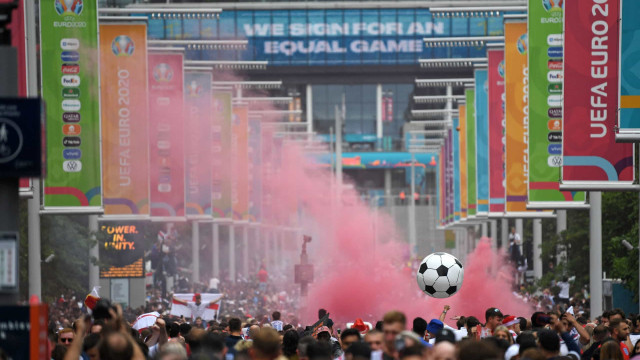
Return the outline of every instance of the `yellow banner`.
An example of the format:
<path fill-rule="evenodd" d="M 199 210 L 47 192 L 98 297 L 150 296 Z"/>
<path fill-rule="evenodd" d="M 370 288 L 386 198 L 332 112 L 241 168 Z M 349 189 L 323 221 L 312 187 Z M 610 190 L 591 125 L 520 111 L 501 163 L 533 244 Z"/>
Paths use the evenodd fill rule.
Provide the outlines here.
<path fill-rule="evenodd" d="M 100 25 L 100 61 L 102 133 L 102 151 L 104 210 L 106 215 L 149 215 L 148 133 L 147 68 L 147 27 L 143 24 L 128 25 L 120 24 Z"/>
<path fill-rule="evenodd" d="M 527 22 L 511 22 L 505 24 L 505 79 L 506 147 L 506 212 L 521 212 L 526 211 L 528 171 L 528 154 L 527 150 L 528 136 L 527 128 L 529 116 L 528 105 L 528 86 L 527 41 Z"/>
<path fill-rule="evenodd" d="M 468 195 L 467 188 L 467 163 L 466 120 L 466 105 L 459 105 L 459 125 L 458 132 L 459 130 L 460 162 L 460 206 L 461 212 L 460 216 L 462 220 L 467 218 Z"/>

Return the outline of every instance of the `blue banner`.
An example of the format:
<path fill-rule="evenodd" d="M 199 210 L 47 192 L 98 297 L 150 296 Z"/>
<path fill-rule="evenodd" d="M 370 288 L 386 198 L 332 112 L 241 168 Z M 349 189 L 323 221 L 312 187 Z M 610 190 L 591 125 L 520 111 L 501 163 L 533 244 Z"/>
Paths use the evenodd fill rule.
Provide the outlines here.
<path fill-rule="evenodd" d="M 488 73 L 486 69 L 475 70 L 475 104 L 476 126 L 476 155 L 477 199 L 477 215 L 487 215 L 489 210 L 489 145 L 488 140 L 489 136 L 488 131 Z"/>
<path fill-rule="evenodd" d="M 460 187 L 460 165 L 459 138 L 459 133 L 458 129 L 459 125 L 459 120 L 456 116 L 453 120 L 453 127 L 454 131 L 452 132 L 453 148 L 452 150 L 453 154 L 453 180 L 454 202 L 454 223 L 460 220 L 461 209 L 461 205 L 460 200 L 461 200 Z"/>
<path fill-rule="evenodd" d="M 640 12 L 640 2 L 636 0 L 621 0 L 621 9 L 620 58 L 619 62 L 620 66 L 620 93 L 619 100 L 620 104 L 619 117 L 619 133 L 631 132 L 636 133 L 640 133 L 640 77 L 636 74 L 640 74 L 640 44 L 638 40 L 640 37 L 640 24 L 637 20 L 637 16 Z"/>
<path fill-rule="evenodd" d="M 250 42 L 246 50 L 239 52 L 235 50 L 186 50 L 187 59 L 250 60 L 267 60 L 269 65 L 284 66 L 290 65 L 299 66 L 321 65 L 326 66 L 352 65 L 417 64 L 419 58 L 469 57 L 484 56 L 485 47 L 427 48 L 422 39 L 426 37 L 503 35 L 502 15 L 491 17 L 433 17 L 428 9 L 307 9 L 285 10 L 226 10 L 220 14 L 220 20 L 191 18 L 181 19 L 156 19 L 149 17 L 149 39 L 246 39 Z"/>

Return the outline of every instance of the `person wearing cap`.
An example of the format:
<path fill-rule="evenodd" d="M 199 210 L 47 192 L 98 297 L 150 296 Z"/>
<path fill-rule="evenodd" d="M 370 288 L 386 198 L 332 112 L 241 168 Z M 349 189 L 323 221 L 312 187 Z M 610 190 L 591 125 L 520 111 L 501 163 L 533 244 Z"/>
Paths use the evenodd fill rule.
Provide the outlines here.
<path fill-rule="evenodd" d="M 481 338 L 489 337 L 493 336 L 493 332 L 498 325 L 501 325 L 503 319 L 503 315 L 499 309 L 494 307 L 491 307 L 486 310 L 485 314 L 485 318 L 486 322 L 484 327 L 481 333 Z"/>
<path fill-rule="evenodd" d="M 435 339 L 435 344 L 438 344 L 442 342 L 448 342 L 452 344 L 456 344 L 457 337 L 454 330 L 444 327 L 436 334 Z"/>
<path fill-rule="evenodd" d="M 508 315 L 503 318 L 502 323 L 503 326 L 507 327 L 508 330 L 514 341 L 515 341 L 517 337 L 520 332 L 520 319 L 512 315 Z"/>
<path fill-rule="evenodd" d="M 439 331 L 443 329 L 444 325 L 443 322 L 438 319 L 432 319 L 427 326 L 427 332 L 429 339 L 429 343 L 434 345 L 435 341 L 436 335 Z"/>
<path fill-rule="evenodd" d="M 360 318 L 356 318 L 355 322 L 350 326 L 350 328 L 357 329 L 360 333 L 361 335 L 365 335 L 370 329 L 369 325 L 368 325 Z"/>

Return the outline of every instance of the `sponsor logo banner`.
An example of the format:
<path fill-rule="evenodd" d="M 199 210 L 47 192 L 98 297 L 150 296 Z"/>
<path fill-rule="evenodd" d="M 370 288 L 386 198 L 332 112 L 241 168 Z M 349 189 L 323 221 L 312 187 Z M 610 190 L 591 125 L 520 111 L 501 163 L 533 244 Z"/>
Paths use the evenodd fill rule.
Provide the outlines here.
<path fill-rule="evenodd" d="M 184 124 L 183 119 L 185 118 L 183 96 L 183 54 L 178 54 L 148 54 L 149 108 L 150 176 L 150 197 L 151 207 L 150 211 L 152 216 L 172 217 L 185 215 L 185 209 Z"/>
<path fill-rule="evenodd" d="M 186 187 L 186 209 L 187 215 L 198 215 L 211 214 L 212 184 L 212 166 L 202 166 L 212 158 L 212 125 L 213 121 L 211 84 L 212 80 L 212 73 L 198 72 L 186 72 L 184 77 L 185 99 L 185 111 L 188 115 L 185 120 L 185 151 L 186 159 L 185 163 Z"/>
<path fill-rule="evenodd" d="M 98 62 L 95 56 L 95 50 L 98 46 L 97 0 L 53 0 L 40 2 L 40 46 L 41 58 L 46 60 L 41 63 L 42 95 L 47 104 L 46 139 L 47 148 L 46 157 L 49 172 L 44 180 L 44 207 L 102 207 L 101 184 L 99 78 Z M 82 162 L 77 157 L 82 153 Z"/>
<path fill-rule="evenodd" d="M 475 95 L 476 149 L 477 193 L 477 213 L 488 213 L 489 209 L 489 155 L 488 102 L 488 70 L 475 70 Z"/>
<path fill-rule="evenodd" d="M 100 26 L 100 45 L 101 79 L 103 84 L 109 84 L 109 91 L 101 91 L 102 113 L 104 206 L 106 215 L 149 215 L 149 179 L 148 104 L 148 81 L 146 39 L 146 24 L 105 24 Z M 128 56 L 116 56 L 112 50 L 113 42 L 123 36 L 128 39 Z"/>
<path fill-rule="evenodd" d="M 231 193 L 232 172 L 228 170 L 231 169 L 231 144 L 232 102 L 232 97 L 231 93 L 225 92 L 213 92 L 213 111 L 212 148 L 212 214 L 215 219 L 232 218 Z"/>
<path fill-rule="evenodd" d="M 545 203 L 570 202 L 581 203 L 585 201 L 585 192 L 559 191 L 560 167 L 562 163 L 561 155 L 549 155 L 549 145 L 554 144 L 562 145 L 563 137 L 562 130 L 570 128 L 562 126 L 558 130 L 554 123 L 550 131 L 550 120 L 562 119 L 563 95 L 555 92 L 555 84 L 562 84 L 564 80 L 564 70 L 551 68 L 561 67 L 559 62 L 563 59 L 564 50 L 562 43 L 570 40 L 562 38 L 563 28 L 563 7 L 562 2 L 549 2 L 552 6 L 546 6 L 544 1 L 529 1 L 528 10 L 529 50 L 528 56 L 529 72 L 529 89 L 528 154 L 529 158 L 528 197 L 528 202 L 544 207 Z M 568 61 L 564 61 L 567 65 L 571 65 Z M 567 38 L 572 35 L 566 34 Z"/>
<path fill-rule="evenodd" d="M 618 26 L 619 0 L 607 0 L 608 12 L 602 11 L 602 6 L 589 0 L 590 8 L 585 12 L 585 3 L 575 0 L 567 0 L 565 2 L 566 56 L 564 107 L 564 128 L 567 133 L 562 142 L 564 161 L 562 168 L 562 181 L 621 181 L 630 182 L 634 180 L 633 144 L 616 143 L 614 129 L 616 125 L 616 115 L 618 103 L 618 63 L 619 45 Z M 604 38 L 608 39 L 602 43 L 596 42 Z"/>
<path fill-rule="evenodd" d="M 504 212 L 504 201 L 505 189 L 504 185 L 505 177 L 504 158 L 505 152 L 505 130 L 504 126 L 505 120 L 504 101 L 505 93 L 504 70 L 504 50 L 488 50 L 488 98 L 489 104 L 488 108 L 489 130 L 489 207 L 489 212 Z"/>

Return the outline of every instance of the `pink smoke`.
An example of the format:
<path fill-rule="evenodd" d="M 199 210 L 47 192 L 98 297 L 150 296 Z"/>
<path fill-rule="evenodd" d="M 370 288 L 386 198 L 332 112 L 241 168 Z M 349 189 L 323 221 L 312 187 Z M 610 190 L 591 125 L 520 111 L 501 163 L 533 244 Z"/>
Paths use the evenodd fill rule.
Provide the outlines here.
<path fill-rule="evenodd" d="M 475 316 L 483 322 L 485 310 L 490 307 L 497 307 L 505 314 L 529 317 L 532 311 L 530 307 L 512 294 L 509 267 L 504 264 L 503 257 L 491 249 L 489 238 L 483 238 L 466 262 L 464 282 L 460 291 L 449 299 L 437 299 L 429 297 L 418 288 L 415 277 L 415 270 L 407 266 L 406 252 L 407 244 L 389 216 L 375 211 L 360 200 L 358 194 L 352 190 L 345 190 L 339 202 L 332 187 L 332 175 L 327 168 L 320 167 L 309 157 L 304 155 L 298 146 L 293 145 L 284 148 L 283 167 L 277 177 L 266 179 L 276 201 L 271 211 L 279 212 L 292 210 L 289 204 L 301 203 L 302 212 L 299 225 L 305 233 L 314 236 L 308 250 L 310 260 L 315 266 L 315 282 L 310 285 L 308 297 L 302 300 L 302 318 L 307 324 L 316 321 L 318 308 L 326 308 L 335 322 L 342 324 L 352 321 L 359 317 L 374 323 L 382 318 L 385 312 L 396 309 L 405 312 L 410 322 L 416 315 L 426 319 L 437 318 L 445 304 L 452 306 L 446 321 L 454 327 L 456 322 L 449 318 L 455 315 Z M 423 257 L 429 254 L 419 254 Z"/>

